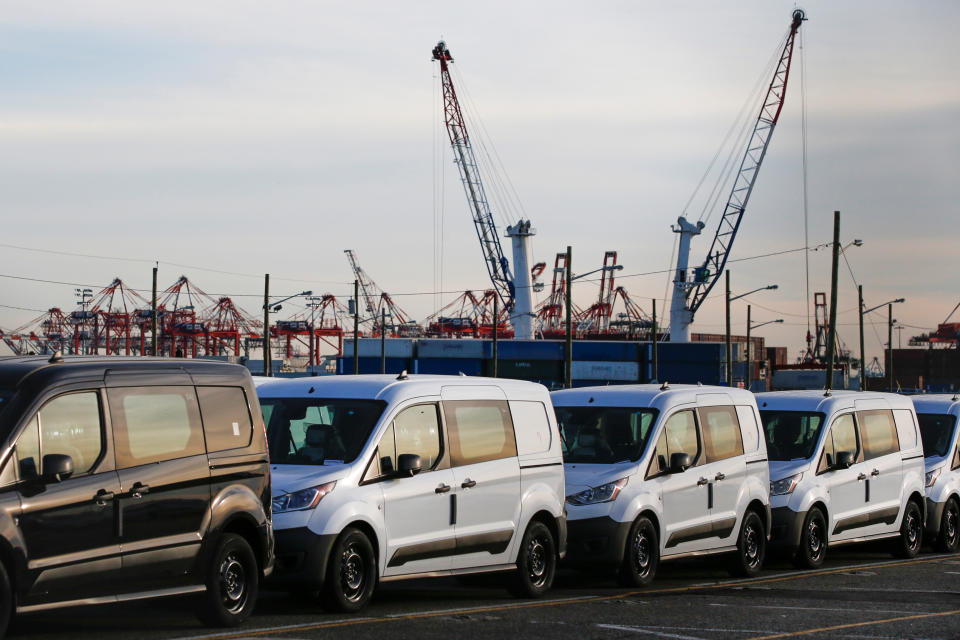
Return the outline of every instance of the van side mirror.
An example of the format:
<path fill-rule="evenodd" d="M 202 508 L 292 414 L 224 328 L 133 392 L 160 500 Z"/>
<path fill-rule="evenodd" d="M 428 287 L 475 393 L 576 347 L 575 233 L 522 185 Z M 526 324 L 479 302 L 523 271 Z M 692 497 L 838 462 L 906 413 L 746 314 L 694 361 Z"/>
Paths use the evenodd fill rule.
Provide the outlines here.
<path fill-rule="evenodd" d="M 411 477 L 421 471 L 421 459 L 419 455 L 413 454 L 400 454 L 398 457 L 398 467 L 396 475 L 399 477 Z"/>
<path fill-rule="evenodd" d="M 70 477 L 74 470 L 73 460 L 69 455 L 61 454 L 48 454 L 43 456 L 42 469 L 43 473 L 41 479 L 45 482 L 49 483 L 54 482 L 60 482 Z"/>
<path fill-rule="evenodd" d="M 849 451 L 841 451 L 837 452 L 835 468 L 842 469 L 846 469 L 852 466 L 855 461 L 854 453 Z"/>
<path fill-rule="evenodd" d="M 683 453 L 672 453 L 670 459 L 669 473 L 681 473 L 693 465 L 689 454 Z"/>

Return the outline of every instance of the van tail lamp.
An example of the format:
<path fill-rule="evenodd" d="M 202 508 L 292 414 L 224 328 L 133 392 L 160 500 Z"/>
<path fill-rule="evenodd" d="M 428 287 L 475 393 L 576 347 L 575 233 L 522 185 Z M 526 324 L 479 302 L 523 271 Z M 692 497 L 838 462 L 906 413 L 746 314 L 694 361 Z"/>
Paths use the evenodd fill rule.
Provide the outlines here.
<path fill-rule="evenodd" d="M 567 496 L 566 501 L 576 505 L 588 505 L 614 501 L 628 481 L 629 477 L 625 477 L 618 480 L 595 487 L 592 487 L 578 493 Z"/>
<path fill-rule="evenodd" d="M 792 493 L 803 476 L 803 473 L 799 473 L 770 483 L 770 495 L 784 495 Z"/>
<path fill-rule="evenodd" d="M 272 504 L 274 513 L 278 513 L 310 509 L 315 508 L 322 498 L 335 488 L 336 481 L 273 497 Z"/>

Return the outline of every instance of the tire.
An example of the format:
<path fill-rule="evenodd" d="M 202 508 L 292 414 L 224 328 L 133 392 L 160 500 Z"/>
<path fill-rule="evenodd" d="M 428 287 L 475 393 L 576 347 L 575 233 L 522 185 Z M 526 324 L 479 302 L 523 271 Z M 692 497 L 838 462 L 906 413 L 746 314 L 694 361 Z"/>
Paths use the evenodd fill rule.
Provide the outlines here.
<path fill-rule="evenodd" d="M 551 587 L 556 573 L 557 563 L 556 547 L 553 535 L 547 526 L 538 521 L 533 521 L 528 526 L 522 539 L 516 563 L 517 567 L 510 580 L 509 589 L 514 596 L 525 598 L 538 598 L 544 595 Z"/>
<path fill-rule="evenodd" d="M 794 564 L 797 568 L 806 569 L 817 569 L 823 565 L 826 555 L 828 542 L 826 521 L 822 511 L 814 507 L 808 513 L 803 523 L 799 546 L 793 559 Z"/>
<path fill-rule="evenodd" d="M 747 511 L 744 516 L 737 540 L 737 549 L 731 564 L 730 571 L 734 576 L 749 577 L 757 575 L 762 568 L 766 550 L 766 535 L 761 517 L 754 511 Z"/>
<path fill-rule="evenodd" d="M 15 599 L 13 587 L 5 566 L 3 562 L 0 562 L 0 638 L 4 637 L 8 627 L 13 617 L 15 609 Z"/>
<path fill-rule="evenodd" d="M 633 523 L 627 538 L 623 561 L 619 569 L 618 578 L 620 585 L 627 587 L 644 587 L 653 581 L 658 567 L 659 559 L 659 541 L 656 529 L 650 519 L 645 516 L 641 516 Z"/>
<path fill-rule="evenodd" d="M 899 536 L 894 544 L 894 556 L 902 558 L 913 558 L 918 554 L 922 542 L 923 530 L 922 514 L 918 505 L 912 501 L 908 501 L 904 510 Z"/>
<path fill-rule="evenodd" d="M 935 544 L 937 550 L 946 553 L 955 553 L 960 547 L 960 506 L 955 498 L 950 498 L 945 505 L 941 520 L 939 527 L 939 532 Z"/>
<path fill-rule="evenodd" d="M 378 575 L 375 553 L 371 542 L 363 532 L 353 527 L 348 527 L 340 535 L 332 549 L 322 592 L 322 601 L 324 608 L 333 611 L 352 613 L 358 611 L 367 605 L 376 586 Z"/>
<path fill-rule="evenodd" d="M 205 569 L 205 578 L 206 590 L 198 600 L 197 615 L 200 620 L 209 626 L 232 627 L 242 623 L 252 614 L 258 596 L 260 571 L 254 554 L 249 543 L 241 536 L 228 533 L 221 537 Z"/>

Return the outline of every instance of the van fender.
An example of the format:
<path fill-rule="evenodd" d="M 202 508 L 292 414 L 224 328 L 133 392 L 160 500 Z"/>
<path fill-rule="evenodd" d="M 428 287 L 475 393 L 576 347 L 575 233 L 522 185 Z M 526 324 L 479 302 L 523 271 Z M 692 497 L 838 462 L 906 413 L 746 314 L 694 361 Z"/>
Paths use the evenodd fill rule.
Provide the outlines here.
<path fill-rule="evenodd" d="M 524 488 L 521 497 L 519 522 L 509 546 L 508 557 L 516 560 L 522 538 L 534 515 L 540 512 L 546 512 L 555 518 L 565 518 L 563 503 L 564 499 L 562 495 L 558 495 L 557 491 L 546 482 L 538 480 Z M 555 541 L 557 545 L 561 541 Z"/>
<path fill-rule="evenodd" d="M 915 468 L 908 470 L 904 470 L 900 501 L 900 511 L 896 523 L 897 530 L 901 525 L 907 502 L 914 493 L 919 494 L 922 498 L 926 495 L 925 488 L 925 471 L 922 473 Z M 920 508 L 921 510 L 921 522 L 925 524 L 927 507 L 926 500 L 921 500 Z M 919 469 L 924 469 L 921 465 Z"/>
<path fill-rule="evenodd" d="M 341 504 L 330 514 L 324 516 L 320 530 L 309 527 L 318 535 L 327 535 L 338 536 L 347 527 L 356 522 L 361 522 L 369 526 L 376 536 L 376 541 L 371 541 L 377 549 L 377 553 L 380 575 L 382 575 L 386 564 L 386 539 L 383 522 L 383 513 L 378 509 L 376 504 L 359 500 L 351 500 Z"/>
<path fill-rule="evenodd" d="M 765 506 L 765 513 L 760 515 L 764 520 L 765 528 L 769 536 L 770 529 L 772 524 L 769 500 L 769 481 L 764 485 L 764 481 L 755 474 L 747 473 L 746 480 L 741 486 L 738 494 L 737 507 L 737 520 L 734 531 L 738 531 L 747 508 L 752 501 L 758 501 Z"/>
<path fill-rule="evenodd" d="M 640 514 L 648 511 L 655 514 L 657 521 L 657 534 L 661 556 L 666 549 L 665 518 L 659 492 L 645 488 L 628 500 L 618 505 L 610 512 L 610 517 L 618 523 L 632 523 Z"/>
<path fill-rule="evenodd" d="M 231 516 L 238 513 L 248 514 L 251 518 L 255 519 L 257 526 L 264 526 L 268 520 L 263 504 L 256 494 L 246 486 L 238 484 L 232 484 L 218 493 L 212 500 L 201 527 L 203 538 L 207 538 L 211 533 L 218 531 Z"/>

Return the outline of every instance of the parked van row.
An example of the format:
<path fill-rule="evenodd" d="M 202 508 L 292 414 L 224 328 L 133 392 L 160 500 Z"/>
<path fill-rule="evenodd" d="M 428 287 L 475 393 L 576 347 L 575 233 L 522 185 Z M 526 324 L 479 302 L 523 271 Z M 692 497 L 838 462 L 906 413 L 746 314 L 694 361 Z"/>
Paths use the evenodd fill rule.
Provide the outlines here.
<path fill-rule="evenodd" d="M 947 553 L 960 547 L 960 451 L 957 444 L 958 398 L 867 393 L 782 392 L 755 395 L 740 389 L 686 385 L 630 385 L 549 392 L 541 385 L 523 381 L 452 376 L 342 376 L 254 381 L 243 366 L 187 360 L 35 357 L 0 360 L 0 632 L 15 612 L 195 592 L 197 614 L 210 625 L 238 625 L 251 614 L 261 585 L 317 595 L 325 608 L 351 613 L 366 606 L 379 583 L 421 577 L 500 573 L 516 596 L 539 597 L 551 587 L 560 562 L 594 572 L 609 568 L 625 586 L 651 583 L 661 562 L 688 556 L 722 555 L 735 575 L 752 576 L 761 570 L 769 547 L 785 550 L 800 567 L 819 567 L 831 546 L 857 541 L 880 541 L 902 557 L 916 556 L 925 537 Z"/>

